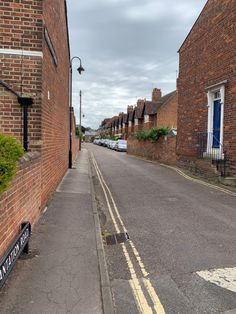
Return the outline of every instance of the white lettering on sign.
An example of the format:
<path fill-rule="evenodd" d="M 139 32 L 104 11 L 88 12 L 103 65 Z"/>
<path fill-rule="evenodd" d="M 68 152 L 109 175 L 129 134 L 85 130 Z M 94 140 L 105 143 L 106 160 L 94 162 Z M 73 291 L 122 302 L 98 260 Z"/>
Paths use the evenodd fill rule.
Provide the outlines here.
<path fill-rule="evenodd" d="M 12 249 L 7 253 L 5 259 L 4 257 L 1 263 L 0 261 L 0 287 L 2 286 L 11 269 L 12 269 L 13 265 L 23 249 L 26 244 L 27 243 L 30 236 L 30 230 L 28 226 L 25 230 L 19 237 L 15 243 Z"/>

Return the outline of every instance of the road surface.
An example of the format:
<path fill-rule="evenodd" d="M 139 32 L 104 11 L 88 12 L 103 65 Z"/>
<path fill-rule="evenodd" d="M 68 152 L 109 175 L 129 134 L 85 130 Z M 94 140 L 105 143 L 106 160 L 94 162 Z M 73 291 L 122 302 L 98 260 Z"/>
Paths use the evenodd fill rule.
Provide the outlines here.
<path fill-rule="evenodd" d="M 171 169 L 155 163 L 151 163 L 131 156 L 88 143 L 85 147 L 90 151 L 93 179 L 95 186 L 97 203 L 100 210 L 100 217 L 104 238 L 105 250 L 116 310 L 119 314 L 134 313 L 200 314 L 223 313 L 236 313 L 236 256 L 236 194 L 202 184 L 182 175 Z M 123 238 L 120 242 L 113 235 L 123 233 Z M 129 238 L 126 242 L 126 232 Z"/>

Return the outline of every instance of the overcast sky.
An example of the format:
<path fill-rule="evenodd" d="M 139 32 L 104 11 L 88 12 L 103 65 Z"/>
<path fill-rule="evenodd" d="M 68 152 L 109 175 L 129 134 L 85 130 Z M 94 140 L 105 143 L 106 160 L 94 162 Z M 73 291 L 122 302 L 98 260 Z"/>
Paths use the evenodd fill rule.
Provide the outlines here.
<path fill-rule="evenodd" d="M 82 118 L 82 125 L 97 128 L 102 120 L 116 115 L 120 112 L 127 110 L 127 105 L 134 105 L 138 98 L 151 99 L 151 92 L 154 87 L 161 88 L 163 94 L 173 91 L 176 86 L 176 78 L 178 67 L 178 50 L 206 2 L 206 0 L 67 0 L 69 23 L 71 56 L 79 56 L 85 69 L 82 75 L 77 74 L 76 68 L 80 65 L 76 59 L 73 63 L 73 102 L 77 120 L 79 124 L 79 90 L 82 90 L 82 114 L 86 117 Z"/>

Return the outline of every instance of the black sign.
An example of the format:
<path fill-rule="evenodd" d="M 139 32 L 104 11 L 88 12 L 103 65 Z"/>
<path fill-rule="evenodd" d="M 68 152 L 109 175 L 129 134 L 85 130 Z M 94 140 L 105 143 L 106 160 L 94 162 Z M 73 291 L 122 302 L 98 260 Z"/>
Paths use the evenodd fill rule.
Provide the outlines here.
<path fill-rule="evenodd" d="M 27 253 L 28 253 L 28 242 L 30 237 L 31 231 L 31 227 L 30 223 L 27 222 L 22 224 L 22 229 L 20 233 L 17 238 L 13 242 L 8 250 L 0 261 L 0 288 L 3 286 L 8 276 L 16 262 L 18 258 L 21 254 L 23 251 Z"/>

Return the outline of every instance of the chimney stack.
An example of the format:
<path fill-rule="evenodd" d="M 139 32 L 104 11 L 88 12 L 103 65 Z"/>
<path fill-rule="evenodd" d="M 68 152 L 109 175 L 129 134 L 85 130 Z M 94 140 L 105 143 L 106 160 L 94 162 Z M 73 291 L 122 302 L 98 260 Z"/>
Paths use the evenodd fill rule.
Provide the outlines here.
<path fill-rule="evenodd" d="M 154 87 L 152 94 L 152 102 L 159 102 L 162 96 L 161 89 L 155 88 Z"/>
<path fill-rule="evenodd" d="M 128 105 L 127 110 L 128 113 L 133 111 L 133 106 L 132 105 Z"/>
<path fill-rule="evenodd" d="M 146 99 L 138 99 L 137 102 L 137 108 L 142 108 L 143 104 L 144 106 L 145 100 Z"/>

